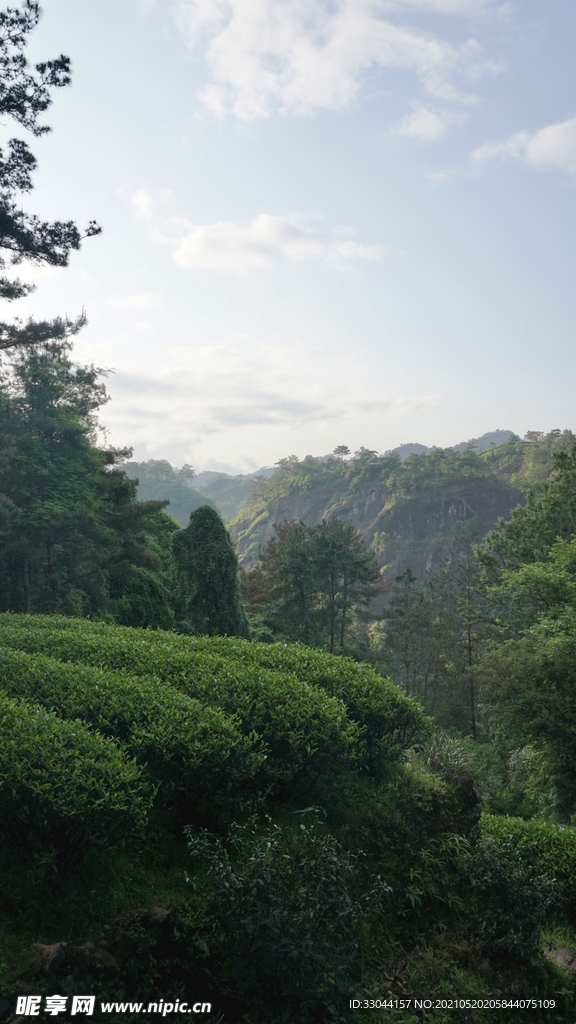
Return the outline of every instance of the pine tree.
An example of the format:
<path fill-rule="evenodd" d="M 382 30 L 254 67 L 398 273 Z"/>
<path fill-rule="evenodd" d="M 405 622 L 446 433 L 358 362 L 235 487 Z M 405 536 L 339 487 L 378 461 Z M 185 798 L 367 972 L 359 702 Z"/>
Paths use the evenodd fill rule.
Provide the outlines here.
<path fill-rule="evenodd" d="M 32 173 L 36 167 L 36 160 L 26 142 L 13 137 L 4 150 L 0 149 L 0 298 L 11 301 L 29 294 L 35 286 L 10 278 L 4 273 L 9 267 L 19 265 L 24 260 L 36 265 L 67 266 L 71 251 L 80 249 L 82 238 L 98 234 L 101 230 L 93 220 L 89 223 L 83 235 L 72 221 L 47 222 L 22 210 L 19 197 L 32 189 Z M 37 0 L 24 0 L 21 9 L 7 8 L 0 12 L 0 115 L 11 117 L 34 136 L 40 136 L 50 131 L 49 126 L 38 124 L 38 118 L 51 104 L 51 89 L 67 86 L 71 80 L 71 60 L 63 55 L 53 60 L 39 63 L 31 68 L 24 52 L 28 35 L 38 23 L 41 12 Z M 63 340 L 76 333 L 85 321 L 81 316 L 77 321 L 58 320 L 52 322 L 0 323 L 0 350 L 25 347 L 52 340 Z"/>
<path fill-rule="evenodd" d="M 311 646 L 324 648 L 335 654 L 351 653 L 356 641 L 359 613 L 366 609 L 376 590 L 375 586 L 380 574 L 376 559 L 351 521 L 334 518 L 311 527 L 301 522 L 290 521 L 274 525 L 275 535 L 270 539 L 260 562 L 246 577 L 249 610 L 263 618 L 264 623 L 278 635 L 287 639 L 301 641 Z"/>
<path fill-rule="evenodd" d="M 149 536 L 164 525 L 156 521 L 166 501 L 136 502 L 136 484 L 117 466 L 131 451 L 100 448 L 94 444 L 94 415 L 107 397 L 97 368 L 76 365 L 70 360 L 70 342 L 51 342 L 29 349 L 18 349 L 0 379 L 0 609 L 29 612 L 61 612 L 74 615 L 108 614 L 128 624 L 161 626 L 172 624 L 160 583 L 148 575 L 160 572 L 162 559 L 150 547 Z"/>

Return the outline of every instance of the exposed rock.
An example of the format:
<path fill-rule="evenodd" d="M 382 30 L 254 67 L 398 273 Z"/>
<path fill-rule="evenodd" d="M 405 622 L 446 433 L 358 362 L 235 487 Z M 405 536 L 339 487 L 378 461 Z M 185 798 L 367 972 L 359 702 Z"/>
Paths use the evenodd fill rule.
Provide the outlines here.
<path fill-rule="evenodd" d="M 546 958 L 558 966 L 568 970 L 572 973 L 576 974 L 576 951 L 567 947 L 555 947 L 553 946 L 546 950 L 544 954 Z"/>
<path fill-rule="evenodd" d="M 51 945 L 38 944 L 33 944 L 31 948 L 34 955 L 34 960 L 30 966 L 37 968 L 38 971 L 44 974 L 54 973 L 60 967 L 66 956 L 67 942 L 62 942 Z"/>
<path fill-rule="evenodd" d="M 159 928 L 164 932 L 163 928 L 169 917 L 169 911 L 159 907 L 153 907 L 149 909 L 139 909 L 124 911 L 113 920 L 117 927 L 112 939 L 107 945 L 121 961 L 126 957 L 131 955 L 138 947 L 140 942 L 139 929 L 131 930 L 134 925 L 140 926 L 140 930 L 152 928 L 155 930 Z"/>
<path fill-rule="evenodd" d="M 246 568 L 251 568 L 274 533 L 274 524 L 296 519 L 310 527 L 331 517 L 352 520 L 367 544 L 372 545 L 383 570 L 384 584 L 392 585 L 395 577 L 409 566 L 418 579 L 423 580 L 428 571 L 437 569 L 449 553 L 451 539 L 458 524 L 474 520 L 478 537 L 484 536 L 501 518 L 508 519 L 513 508 L 524 501 L 522 494 L 503 481 L 491 479 L 481 479 L 464 482 L 458 486 L 430 488 L 425 493 L 409 499 L 391 501 L 391 495 L 384 484 L 371 481 L 347 491 L 342 491 L 342 482 L 295 491 L 271 501 L 265 511 L 252 519 L 247 512 L 244 519 L 236 520 L 231 529 L 241 563 Z"/>
<path fill-rule="evenodd" d="M 33 993 L 38 986 L 32 981 L 42 975 L 59 976 L 68 975 L 72 977 L 79 975 L 84 976 L 102 972 L 118 971 L 118 964 L 114 957 L 106 950 L 91 942 L 78 946 L 68 945 L 65 941 L 49 945 L 37 943 L 31 946 L 32 956 L 26 963 L 9 976 L 8 980 L 17 981 L 19 994 Z"/>
<path fill-rule="evenodd" d="M 66 952 L 66 959 L 67 967 L 75 973 L 88 971 L 92 972 L 100 970 L 107 971 L 113 971 L 118 970 L 118 964 L 112 955 L 105 950 L 97 946 L 93 942 L 88 942 L 82 946 L 69 946 Z"/>

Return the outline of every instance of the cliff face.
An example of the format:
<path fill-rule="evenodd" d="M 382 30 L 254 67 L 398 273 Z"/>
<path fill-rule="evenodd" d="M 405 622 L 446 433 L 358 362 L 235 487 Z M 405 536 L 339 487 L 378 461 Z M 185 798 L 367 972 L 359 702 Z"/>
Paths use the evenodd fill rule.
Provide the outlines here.
<path fill-rule="evenodd" d="M 478 541 L 497 525 L 499 519 L 508 519 L 514 507 L 524 502 L 523 495 L 505 483 L 489 480 L 476 480 L 454 487 L 437 488 L 425 494 L 396 504 L 388 510 L 384 510 L 363 534 L 367 542 L 371 543 L 385 568 L 384 576 L 390 581 L 409 566 L 420 581 L 428 571 L 437 569 L 449 553 L 452 539 L 460 524 L 469 522 Z"/>
<path fill-rule="evenodd" d="M 383 569 L 384 579 L 391 581 L 409 565 L 419 579 L 423 579 L 426 571 L 436 568 L 449 553 L 451 539 L 458 524 L 473 521 L 478 540 L 495 526 L 500 518 L 509 518 L 512 509 L 524 500 L 522 493 L 503 482 L 492 479 L 464 481 L 461 485 L 430 488 L 420 495 L 406 499 L 393 498 L 384 484 L 372 481 L 352 487 L 347 491 L 329 485 L 299 490 L 276 498 L 257 509 L 248 510 L 232 524 L 231 530 L 241 562 L 247 569 L 253 565 L 273 534 L 274 524 L 290 520 L 301 521 L 307 525 L 314 525 L 324 519 L 335 517 L 350 519 L 360 531 L 366 543 L 372 546 Z"/>

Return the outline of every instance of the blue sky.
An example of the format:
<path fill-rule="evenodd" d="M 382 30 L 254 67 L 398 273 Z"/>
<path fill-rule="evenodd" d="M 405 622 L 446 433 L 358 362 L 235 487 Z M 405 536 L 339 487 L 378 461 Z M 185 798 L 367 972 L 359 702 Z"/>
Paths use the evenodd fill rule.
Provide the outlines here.
<path fill-rule="evenodd" d="M 45 217 L 101 222 L 103 236 L 88 240 L 66 271 L 31 271 L 38 291 L 10 308 L 21 317 L 78 313 L 85 305 L 89 322 L 77 344 L 78 358 L 110 369 L 110 401 L 100 415 L 112 443 L 133 445 L 138 459 L 163 457 L 197 467 L 248 471 L 289 454 L 324 454 L 339 444 L 385 450 L 403 442 L 448 445 L 496 428 L 526 429 L 574 428 L 576 103 L 574 51 L 576 5 L 568 0 L 508 3 L 489 0 L 147 0 L 45 0 L 43 18 L 28 47 L 34 61 L 67 52 L 73 60 L 73 87 L 57 92 L 47 118 L 54 132 L 31 143 L 39 161 L 35 191 L 24 204 Z M 4 138 L 21 132 L 7 123 Z"/>

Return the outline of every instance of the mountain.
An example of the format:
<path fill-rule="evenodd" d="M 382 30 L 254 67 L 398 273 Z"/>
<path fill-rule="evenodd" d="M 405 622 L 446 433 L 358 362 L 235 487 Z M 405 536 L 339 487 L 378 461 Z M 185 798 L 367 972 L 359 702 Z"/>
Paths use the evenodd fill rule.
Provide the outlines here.
<path fill-rule="evenodd" d="M 347 460 L 306 458 L 300 461 L 288 460 L 267 480 L 261 480 L 229 526 L 243 566 L 252 567 L 274 532 L 274 524 L 293 519 L 311 525 L 335 516 L 352 520 L 378 557 L 386 580 L 391 581 L 409 565 L 420 580 L 449 554 L 452 537 L 465 523 L 479 540 L 503 518 L 508 519 L 513 508 L 524 501 L 528 489 L 545 480 L 554 469 L 553 452 L 570 447 L 576 440 L 571 431 L 552 431 L 548 435 L 532 432 L 533 439 L 522 441 L 515 435 L 509 436 L 504 444 L 493 446 L 491 440 L 500 431 L 448 449 L 431 449 L 406 455 L 398 451 L 379 455 L 364 448 Z"/>
<path fill-rule="evenodd" d="M 500 446 L 511 440 L 520 440 L 519 436 L 508 430 L 499 429 L 469 440 L 450 447 L 451 451 L 463 452 L 468 448 L 481 452 Z M 437 449 L 417 443 L 407 443 L 390 450 L 392 453 L 397 453 L 402 461 L 414 454 L 427 454 Z"/>
<path fill-rule="evenodd" d="M 334 516 L 351 519 L 378 556 L 385 578 L 391 580 L 409 565 L 420 579 L 448 555 L 453 534 L 464 522 L 481 538 L 525 498 L 527 490 L 546 479 L 552 471 L 554 451 L 569 447 L 576 439 L 572 431 L 529 432 L 523 442 L 511 431 L 497 430 L 443 450 L 410 442 L 382 455 L 363 448 L 347 460 L 329 456 L 282 460 L 275 468 L 265 467 L 253 473 L 232 475 L 207 470 L 196 476 L 189 465 L 176 470 L 165 460 L 129 463 L 124 467 L 129 476 L 139 479 L 139 499 L 169 498 L 168 512 L 184 527 L 192 510 L 203 503 L 216 507 L 228 524 L 244 568 L 253 566 L 273 533 L 274 523 L 298 519 L 309 525 Z"/>
<path fill-rule="evenodd" d="M 204 471 L 195 476 L 195 485 L 199 494 L 205 496 L 207 503 L 215 505 L 225 521 L 229 521 L 235 517 L 241 508 L 249 499 L 259 479 L 268 479 L 275 473 L 275 469 L 271 467 L 264 467 L 253 473 L 244 475 L 240 474 L 234 476 L 219 472 L 211 471 Z"/>
<path fill-rule="evenodd" d="M 197 491 L 213 501 L 226 521 L 233 520 L 250 499 L 258 480 L 263 478 L 268 479 L 277 472 L 277 467 L 263 467 L 254 473 L 233 475 L 214 471 L 203 471 L 196 476 L 194 481 Z M 495 445 L 501 445 L 511 439 L 519 439 L 511 430 L 495 430 L 452 447 L 453 451 L 464 451 L 469 448 L 482 452 Z M 428 454 L 436 449 L 414 442 L 400 445 L 385 454 L 396 453 L 402 462 L 412 454 Z M 333 462 L 334 456 L 330 454 L 318 458 L 322 462 Z"/>
<path fill-rule="evenodd" d="M 183 528 L 188 525 L 190 513 L 200 506 L 207 504 L 215 508 L 215 502 L 191 486 L 195 476 L 194 472 L 188 465 L 176 470 L 167 460 L 149 460 L 145 462 L 127 462 L 122 467 L 128 476 L 138 481 L 138 501 L 169 499 L 169 504 L 166 510 Z"/>

